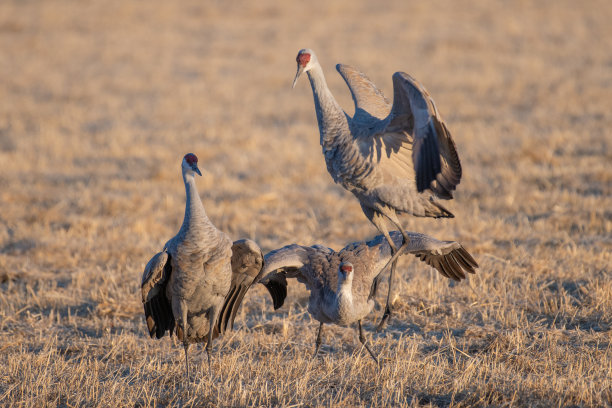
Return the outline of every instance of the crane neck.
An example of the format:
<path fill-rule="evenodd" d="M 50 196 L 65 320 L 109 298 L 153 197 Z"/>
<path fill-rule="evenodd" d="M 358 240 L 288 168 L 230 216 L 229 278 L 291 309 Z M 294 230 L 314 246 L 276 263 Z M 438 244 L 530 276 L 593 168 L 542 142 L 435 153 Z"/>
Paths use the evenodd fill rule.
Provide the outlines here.
<path fill-rule="evenodd" d="M 184 173 L 183 176 L 186 193 L 186 202 L 184 218 L 180 231 L 181 232 L 185 233 L 190 230 L 190 227 L 196 223 L 200 224 L 204 223 L 209 225 L 210 223 L 196 187 L 195 178 L 193 174 Z"/>
<path fill-rule="evenodd" d="M 349 126 L 347 116 L 334 97 L 327 84 L 320 64 L 316 63 L 311 69 L 307 71 L 313 93 L 318 126 L 320 131 L 320 142 L 324 151 L 333 149 L 343 135 L 349 134 Z"/>
<path fill-rule="evenodd" d="M 344 309 L 348 310 L 352 309 L 353 300 L 352 287 L 352 279 L 348 280 L 340 280 L 339 278 L 336 295 L 339 309 Z"/>

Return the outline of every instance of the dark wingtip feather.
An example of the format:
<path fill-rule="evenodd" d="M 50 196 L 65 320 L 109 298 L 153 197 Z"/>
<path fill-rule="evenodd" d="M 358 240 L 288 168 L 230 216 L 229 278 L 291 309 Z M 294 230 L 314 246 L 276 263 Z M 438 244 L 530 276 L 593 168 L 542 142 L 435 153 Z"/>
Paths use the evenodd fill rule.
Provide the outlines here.
<path fill-rule="evenodd" d="M 445 277 L 453 279 L 443 267 L 441 263 L 441 259 L 436 256 L 434 256 L 429 259 L 425 258 L 421 258 L 431 266 L 434 268 L 441 274 Z"/>
<path fill-rule="evenodd" d="M 270 280 L 263 285 L 268 289 L 273 301 L 274 310 L 276 310 L 282 306 L 287 295 L 287 291 L 286 282 L 284 284 L 280 282 L 274 280 Z"/>
<path fill-rule="evenodd" d="M 450 279 L 457 281 L 463 280 L 467 277 L 466 272 L 474 274 L 475 270 L 478 266 L 476 262 L 468 252 L 461 246 L 455 249 L 444 255 L 435 255 L 428 252 L 424 252 L 415 254 L 417 258 L 434 268 L 442 275 Z"/>
<path fill-rule="evenodd" d="M 441 268 L 443 268 L 449 278 L 455 281 L 460 281 L 461 277 L 449 262 L 448 256 L 444 256 L 440 258 L 440 262 Z"/>
<path fill-rule="evenodd" d="M 153 318 L 150 304 L 148 302 L 144 304 L 145 318 L 150 337 L 153 338 L 154 335 L 156 331 L 155 328 L 155 323 L 154 318 Z"/>
<path fill-rule="evenodd" d="M 455 251 L 455 256 L 457 260 L 461 263 L 463 267 L 471 273 L 475 273 L 474 269 L 479 267 L 478 263 L 474 259 L 465 248 L 461 247 Z"/>
<path fill-rule="evenodd" d="M 144 309 L 147 327 L 150 337 L 159 339 L 162 338 L 167 330 L 172 330 L 174 326 L 174 319 L 171 308 L 166 298 L 156 296 L 144 304 Z"/>
<path fill-rule="evenodd" d="M 372 284 L 368 298 L 368 300 L 373 299 L 375 298 L 377 291 L 380 279 L 381 279 L 382 274 L 379 273 L 373 281 Z"/>
<path fill-rule="evenodd" d="M 466 278 L 466 274 L 465 273 L 460 265 L 454 257 L 452 252 L 445 257 L 447 262 L 449 266 L 452 270 L 455 275 L 456 277 L 457 275 L 458 280 L 461 280 Z"/>
<path fill-rule="evenodd" d="M 437 202 L 433 200 L 433 198 L 429 201 L 439 210 L 441 210 L 437 213 L 435 213 L 434 217 L 437 218 L 455 218 L 454 214 Z"/>
<path fill-rule="evenodd" d="M 218 317 L 216 324 L 217 333 L 220 334 L 224 333 L 228 322 L 231 309 L 236 297 L 237 292 L 237 286 L 232 286 L 227 294 Z"/>
<path fill-rule="evenodd" d="M 462 175 L 462 169 L 456 146 L 446 125 L 438 118 L 433 118 L 435 131 L 437 135 L 438 146 L 439 148 L 437 157 L 439 160 L 441 154 L 445 160 L 445 166 L 440 168 L 436 174 L 435 179 L 431 183 L 429 187 L 439 198 L 446 199 L 453 199 L 453 191 L 460 182 Z"/>
<path fill-rule="evenodd" d="M 428 188 L 429 184 L 428 181 L 431 177 L 431 165 L 429 161 L 429 147 L 428 140 L 424 139 L 419 143 L 419 147 L 416 152 L 419 158 L 419 165 L 417 171 L 417 175 L 419 182 L 420 187 L 418 192 L 421 192 Z"/>
<path fill-rule="evenodd" d="M 238 285 L 240 286 L 233 287 L 227 297 L 217 323 L 217 331 L 222 334 L 229 329 L 233 329 L 235 317 L 241 305 L 243 299 L 250 286 L 251 285 Z"/>
<path fill-rule="evenodd" d="M 165 334 L 167 321 L 165 306 L 162 299 L 158 297 L 158 298 L 153 300 L 153 302 L 157 303 L 156 321 L 157 331 L 156 335 L 158 339 L 162 338 Z"/>
<path fill-rule="evenodd" d="M 462 168 L 458 153 L 456 147 L 456 145 L 449 131 L 444 122 L 440 122 L 444 135 L 444 142 L 449 150 L 450 156 L 448 159 L 449 168 L 449 172 L 446 176 L 448 180 L 451 184 L 449 187 L 453 190 L 459 184 L 462 176 Z"/>
<path fill-rule="evenodd" d="M 413 146 L 413 161 L 415 168 L 415 172 L 417 188 L 418 192 L 422 192 L 427 188 L 424 182 L 425 178 L 423 174 L 423 169 L 424 167 L 422 163 L 423 157 L 418 154 L 423 148 L 422 146 L 424 142 L 422 139 L 415 139 Z"/>
<path fill-rule="evenodd" d="M 441 172 L 441 165 L 440 154 L 436 138 L 435 131 L 430 123 L 430 127 L 427 136 L 423 138 L 415 140 L 413 148 L 413 159 L 415 164 L 417 187 L 418 192 L 422 192 L 427 189 L 431 188 L 431 183 L 436 180 L 437 175 Z"/>
<path fill-rule="evenodd" d="M 230 312 L 229 318 L 225 325 L 226 331 L 229 324 L 230 329 L 233 329 L 235 317 L 242 303 L 243 299 L 247 292 L 250 286 L 241 286 Z"/>
<path fill-rule="evenodd" d="M 149 305 L 151 306 L 151 310 L 152 314 L 151 315 L 155 324 L 154 323 L 154 328 L 156 336 L 156 338 L 160 339 L 160 332 L 161 328 L 160 321 L 160 314 L 159 305 L 156 297 L 154 297 L 150 300 Z"/>

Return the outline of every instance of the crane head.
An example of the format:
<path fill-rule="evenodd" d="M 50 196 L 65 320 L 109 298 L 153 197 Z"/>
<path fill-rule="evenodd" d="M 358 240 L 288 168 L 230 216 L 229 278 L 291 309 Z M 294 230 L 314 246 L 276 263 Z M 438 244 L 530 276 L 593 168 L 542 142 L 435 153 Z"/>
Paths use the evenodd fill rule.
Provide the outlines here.
<path fill-rule="evenodd" d="M 187 153 L 184 157 L 182 165 L 183 171 L 190 171 L 196 173 L 201 176 L 202 175 L 197 165 L 198 159 L 196 155 L 192 153 Z"/>
<path fill-rule="evenodd" d="M 350 281 L 352 280 L 353 270 L 354 272 L 353 264 L 349 262 L 343 262 L 339 265 L 338 272 L 338 277 L 340 282 L 343 282 L 348 280 Z"/>
<path fill-rule="evenodd" d="M 316 56 L 312 50 L 308 49 L 303 49 L 298 52 L 296 59 L 297 65 L 297 72 L 295 77 L 293 83 L 292 87 L 295 87 L 298 79 L 303 72 L 310 70 L 317 60 Z"/>

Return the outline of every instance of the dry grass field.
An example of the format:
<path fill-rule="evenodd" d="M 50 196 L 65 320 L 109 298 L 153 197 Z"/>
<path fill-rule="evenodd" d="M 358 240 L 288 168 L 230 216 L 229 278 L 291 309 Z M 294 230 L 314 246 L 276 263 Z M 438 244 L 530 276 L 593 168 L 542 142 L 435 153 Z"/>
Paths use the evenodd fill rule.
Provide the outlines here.
<path fill-rule="evenodd" d="M 0 405 L 9 407 L 272 406 L 445 406 L 612 407 L 612 12 L 610 1 L 384 1 L 146 1 L 8 0 L 0 2 Z M 202 346 L 191 348 L 192 376 L 189 390 L 184 385 L 184 350 L 172 337 L 156 341 L 148 338 L 138 289 L 145 262 L 179 229 L 185 206 L 179 163 L 186 152 L 197 153 L 204 176 L 196 180 L 211 221 L 234 239 L 246 237 L 256 240 L 265 252 L 292 243 L 336 247 L 377 235 L 352 195 L 333 183 L 324 166 L 310 87 L 304 77 L 292 91 L 296 51 L 305 47 L 315 49 L 337 100 L 352 114 L 351 95 L 333 66 L 340 61 L 361 68 L 391 97 L 391 73 L 407 71 L 426 85 L 446 120 L 459 149 L 465 173 L 454 200 L 445 204 L 457 217 L 450 220 L 404 218 L 408 229 L 461 242 L 481 264 L 477 274 L 455 286 L 409 256 L 400 260 L 401 295 L 387 331 L 373 333 L 381 312 L 380 303 L 364 325 L 383 362 L 380 372 L 360 345 L 355 328 L 326 326 L 321 356 L 312 360 L 317 323 L 306 313 L 307 292 L 298 282 L 290 282 L 288 302 L 276 312 L 261 284 L 249 291 L 233 330 L 215 343 L 211 378 Z"/>

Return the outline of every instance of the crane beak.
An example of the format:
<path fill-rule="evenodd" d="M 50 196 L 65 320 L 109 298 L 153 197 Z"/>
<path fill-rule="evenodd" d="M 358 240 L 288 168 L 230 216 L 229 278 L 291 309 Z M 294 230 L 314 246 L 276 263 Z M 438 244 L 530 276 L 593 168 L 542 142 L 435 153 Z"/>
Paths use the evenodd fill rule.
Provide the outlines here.
<path fill-rule="evenodd" d="M 193 167 L 192 165 L 192 170 L 195 172 L 200 176 L 202 176 L 202 174 L 198 167 L 196 166 L 198 165 L 194 165 Z"/>
<path fill-rule="evenodd" d="M 303 72 L 304 71 L 304 67 L 303 67 L 298 64 L 298 67 L 297 72 L 292 85 L 292 88 L 294 88 L 296 84 L 298 79 Z"/>

